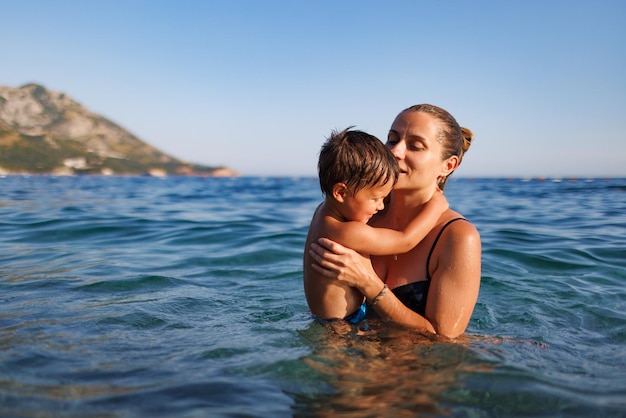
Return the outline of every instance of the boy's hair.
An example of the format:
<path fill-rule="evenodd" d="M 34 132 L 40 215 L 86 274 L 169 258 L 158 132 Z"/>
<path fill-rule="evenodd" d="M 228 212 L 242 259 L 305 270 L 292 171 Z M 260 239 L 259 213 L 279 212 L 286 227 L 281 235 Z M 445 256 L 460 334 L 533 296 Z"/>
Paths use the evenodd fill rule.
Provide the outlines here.
<path fill-rule="evenodd" d="M 361 131 L 352 130 L 352 126 L 340 132 L 333 131 L 322 147 L 319 155 L 318 166 L 319 181 L 322 192 L 326 195 L 331 195 L 333 186 L 337 183 L 345 183 L 350 193 L 354 195 L 361 189 L 382 185 L 391 181 L 395 185 L 399 175 L 399 167 L 397 161 L 389 149 L 376 137 Z"/>

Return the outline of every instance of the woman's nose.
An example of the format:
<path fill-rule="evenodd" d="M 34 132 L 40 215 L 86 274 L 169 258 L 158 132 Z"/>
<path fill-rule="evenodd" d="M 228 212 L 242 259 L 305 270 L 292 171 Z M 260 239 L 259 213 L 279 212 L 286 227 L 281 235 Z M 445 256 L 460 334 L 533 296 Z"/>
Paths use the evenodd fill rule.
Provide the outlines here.
<path fill-rule="evenodd" d="M 405 151 L 405 147 L 403 141 L 399 141 L 390 148 L 390 150 L 394 156 L 398 159 L 403 159 L 404 157 Z"/>

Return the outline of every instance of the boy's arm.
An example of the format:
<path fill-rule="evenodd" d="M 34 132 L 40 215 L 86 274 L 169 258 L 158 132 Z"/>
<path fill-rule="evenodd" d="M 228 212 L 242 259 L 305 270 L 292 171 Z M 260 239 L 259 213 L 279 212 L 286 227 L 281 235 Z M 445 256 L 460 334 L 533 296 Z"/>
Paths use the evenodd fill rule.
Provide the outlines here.
<path fill-rule="evenodd" d="M 329 238 L 360 253 L 371 255 L 387 255 L 404 253 L 415 247 L 432 229 L 436 224 L 443 212 L 448 209 L 448 201 L 439 190 L 430 201 L 426 203 L 422 211 L 401 231 L 385 228 L 375 228 L 363 223 L 348 221 L 335 224 Z"/>

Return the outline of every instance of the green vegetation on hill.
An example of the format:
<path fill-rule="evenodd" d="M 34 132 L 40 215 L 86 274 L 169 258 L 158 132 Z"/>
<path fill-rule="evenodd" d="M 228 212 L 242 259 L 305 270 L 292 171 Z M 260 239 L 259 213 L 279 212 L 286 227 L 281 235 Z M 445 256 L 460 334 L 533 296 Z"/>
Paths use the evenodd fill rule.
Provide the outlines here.
<path fill-rule="evenodd" d="M 40 85 L 30 84 L 18 88 L 0 87 L 0 173 L 66 174 L 109 174 L 134 175 L 141 174 L 164 175 L 237 175 L 226 167 L 212 167 L 187 163 L 172 157 L 147 144 L 111 121 L 90 111 L 64 94 L 49 91 Z"/>

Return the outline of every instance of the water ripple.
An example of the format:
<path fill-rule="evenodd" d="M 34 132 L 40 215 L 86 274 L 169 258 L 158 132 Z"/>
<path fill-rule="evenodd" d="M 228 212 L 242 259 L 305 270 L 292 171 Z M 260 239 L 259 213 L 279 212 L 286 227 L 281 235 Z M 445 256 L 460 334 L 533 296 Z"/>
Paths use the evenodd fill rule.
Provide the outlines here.
<path fill-rule="evenodd" d="M 310 218 L 321 197 L 316 179 L 258 178 L 220 179 L 182 178 L 6 177 L 0 197 L 0 365 L 0 415 L 123 416 L 265 416 L 366 415 L 621 416 L 625 414 L 626 330 L 626 180 L 567 182 L 503 180 L 453 180 L 446 191 L 452 206 L 476 224 L 483 241 L 483 270 L 480 296 L 465 339 L 453 343 L 429 338 L 372 321 L 369 329 L 328 329 L 310 319 L 302 289 L 302 252 Z"/>

